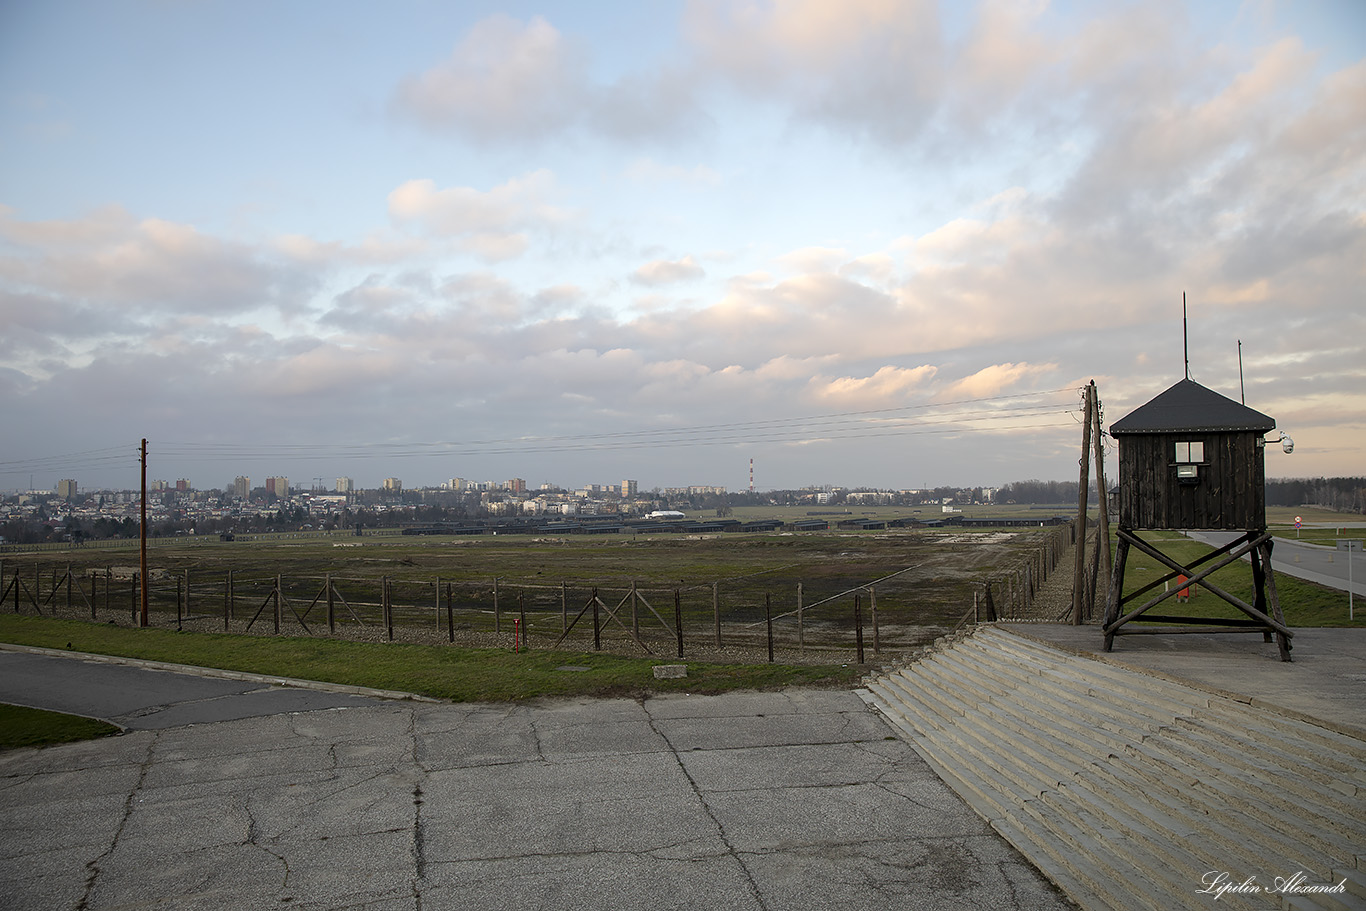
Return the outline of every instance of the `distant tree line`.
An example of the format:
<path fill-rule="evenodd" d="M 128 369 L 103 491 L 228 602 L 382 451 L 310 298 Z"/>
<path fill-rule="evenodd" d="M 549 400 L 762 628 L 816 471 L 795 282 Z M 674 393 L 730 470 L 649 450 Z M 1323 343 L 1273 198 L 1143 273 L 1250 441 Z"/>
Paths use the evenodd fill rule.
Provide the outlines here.
<path fill-rule="evenodd" d="M 1042 505 L 1065 504 L 1075 505 L 1078 501 L 1079 481 L 1044 481 L 1036 479 L 1011 482 L 998 489 L 994 498 L 995 503 L 1038 504 Z M 1091 496 L 1094 500 L 1094 481 L 1091 487 Z"/>
<path fill-rule="evenodd" d="M 1336 478 L 1305 478 L 1271 479 L 1266 482 L 1266 505 L 1271 506 L 1291 507 L 1312 506 L 1347 513 L 1366 514 L 1366 477 L 1340 477 Z M 1078 482 L 1056 481 L 1044 481 L 1033 479 L 1006 484 L 997 491 L 994 502 L 1025 504 L 1076 504 L 1078 496 Z M 1093 480 L 1090 492 L 1091 502 L 1095 503 L 1095 488 Z"/>
<path fill-rule="evenodd" d="M 1339 478 L 1296 478 L 1267 480 L 1266 485 L 1266 502 L 1268 506 L 1314 506 L 1341 512 L 1366 514 L 1366 477 L 1343 477 Z"/>

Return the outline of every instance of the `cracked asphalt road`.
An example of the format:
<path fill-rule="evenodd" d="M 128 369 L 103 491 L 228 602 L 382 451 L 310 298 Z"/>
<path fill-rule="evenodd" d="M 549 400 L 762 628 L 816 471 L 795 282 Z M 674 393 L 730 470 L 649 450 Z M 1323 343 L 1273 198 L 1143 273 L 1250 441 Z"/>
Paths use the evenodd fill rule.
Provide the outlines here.
<path fill-rule="evenodd" d="M 0 907 L 11 909 L 412 909 L 826 909 L 830 908 L 1041 909 L 1072 907 L 1047 881 L 940 781 L 906 744 L 852 692 L 816 690 L 498 705 L 433 704 L 347 697 L 343 707 L 297 706 L 241 683 L 250 713 L 199 678 L 160 681 L 181 688 L 186 700 L 220 718 L 187 725 L 177 699 L 146 693 L 142 710 L 105 693 L 143 727 L 105 740 L 0 754 Z"/>

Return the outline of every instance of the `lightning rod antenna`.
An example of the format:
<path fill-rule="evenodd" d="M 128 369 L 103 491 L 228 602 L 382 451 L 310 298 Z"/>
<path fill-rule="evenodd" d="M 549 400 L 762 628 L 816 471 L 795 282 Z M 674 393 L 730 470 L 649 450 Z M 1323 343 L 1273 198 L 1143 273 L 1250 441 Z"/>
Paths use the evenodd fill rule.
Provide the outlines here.
<path fill-rule="evenodd" d="M 1240 383 L 1240 392 L 1241 402 L 1245 405 L 1245 391 L 1243 369 L 1242 346 L 1240 338 L 1238 341 L 1238 356 Z"/>
<path fill-rule="evenodd" d="M 1190 381 L 1188 340 L 1186 294 L 1183 290 L 1183 349 L 1185 365 L 1185 378 Z"/>

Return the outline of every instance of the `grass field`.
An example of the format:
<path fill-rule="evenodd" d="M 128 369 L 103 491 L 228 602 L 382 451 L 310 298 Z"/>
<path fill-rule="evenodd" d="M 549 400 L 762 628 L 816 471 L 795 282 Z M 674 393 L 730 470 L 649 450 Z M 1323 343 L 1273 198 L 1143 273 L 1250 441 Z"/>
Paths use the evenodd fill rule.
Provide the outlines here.
<path fill-rule="evenodd" d="M 762 647 L 766 608 L 775 619 L 775 637 L 794 645 L 798 638 L 796 607 L 802 603 L 801 643 L 814 648 L 833 647 L 835 661 L 854 646 L 854 598 L 869 612 L 875 597 L 884 646 L 911 649 L 954 625 L 972 605 L 972 588 L 1033 556 L 1043 538 L 1043 530 L 1023 529 L 1004 534 L 971 534 L 900 530 L 801 534 L 625 535 L 313 538 L 201 543 L 150 550 L 150 601 L 154 625 L 221 630 L 225 613 L 234 632 L 273 632 L 276 581 L 283 596 L 282 623 L 292 632 L 325 631 L 329 580 L 338 624 L 365 628 L 361 638 L 374 638 L 385 624 L 383 586 L 388 583 L 397 639 L 405 633 L 434 637 L 453 619 L 462 639 L 491 634 L 510 637 L 514 622 L 525 619 L 535 645 L 545 648 L 599 594 L 603 636 L 628 639 L 623 623 L 664 650 L 672 647 L 676 592 L 691 655 L 703 644 L 714 646 L 719 621 L 725 646 Z M 10 555 L 4 561 L 6 585 L 20 577 L 20 610 L 127 623 L 139 602 L 131 580 L 138 567 L 127 550 L 88 546 L 54 554 Z M 586 614 L 566 641 L 576 648 L 592 642 L 590 619 Z"/>
<path fill-rule="evenodd" d="M 1359 610 L 1354 621 L 1348 618 L 1347 595 L 1341 591 L 1298 579 L 1285 573 L 1275 575 L 1278 596 L 1288 624 L 1293 627 L 1343 627 L 1366 628 L 1366 610 Z M 1194 595 L 1189 602 L 1177 604 L 1172 597 L 1153 609 L 1153 613 L 1198 617 L 1241 618 L 1245 616 L 1236 608 L 1197 586 Z M 1157 545 L 1163 553 L 1187 566 L 1213 548 L 1173 532 L 1161 533 L 1143 532 L 1143 539 Z M 1131 549 L 1126 568 L 1124 591 L 1127 596 L 1168 573 L 1168 569 L 1149 557 Z M 1252 574 L 1247 564 L 1239 562 L 1217 571 L 1209 578 L 1219 587 L 1251 605 L 1254 596 Z M 1137 607 L 1143 602 L 1137 601 L 1125 606 L 1127 611 Z"/>

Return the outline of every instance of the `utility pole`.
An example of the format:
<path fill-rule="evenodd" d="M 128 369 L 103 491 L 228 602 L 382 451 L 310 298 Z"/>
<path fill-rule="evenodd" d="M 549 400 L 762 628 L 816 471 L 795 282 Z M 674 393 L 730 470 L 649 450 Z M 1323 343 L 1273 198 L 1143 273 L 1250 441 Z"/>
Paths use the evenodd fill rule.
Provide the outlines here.
<path fill-rule="evenodd" d="M 1081 445 L 1079 497 L 1075 536 L 1076 542 L 1072 599 L 1072 625 L 1082 625 L 1084 564 L 1086 551 L 1087 509 L 1088 500 L 1090 448 L 1092 431 L 1092 417 L 1094 405 L 1092 384 L 1084 389 L 1085 403 L 1084 426 Z"/>
<path fill-rule="evenodd" d="M 148 590 L 149 584 L 147 562 L 147 438 L 142 438 L 140 449 L 141 483 L 140 563 L 140 595 L 141 599 L 140 626 L 144 628 L 148 627 Z"/>

